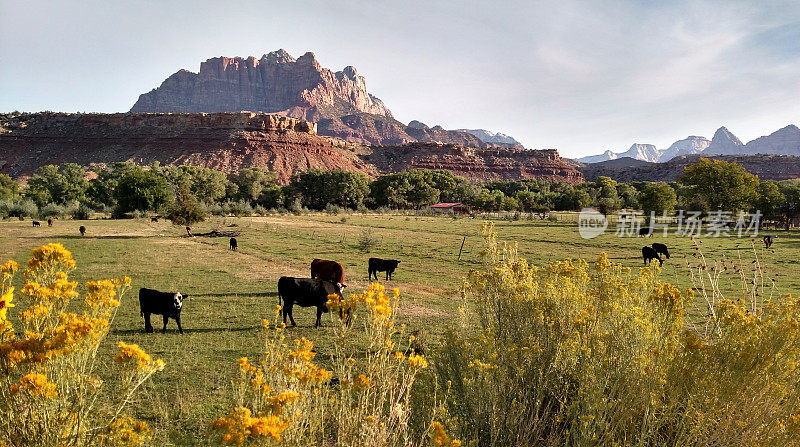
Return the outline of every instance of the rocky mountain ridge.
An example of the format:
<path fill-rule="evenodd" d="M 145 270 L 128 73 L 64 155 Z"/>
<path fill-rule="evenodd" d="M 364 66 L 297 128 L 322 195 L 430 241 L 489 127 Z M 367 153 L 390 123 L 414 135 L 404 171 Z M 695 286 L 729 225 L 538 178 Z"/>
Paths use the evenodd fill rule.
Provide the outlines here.
<path fill-rule="evenodd" d="M 800 179 L 800 156 L 769 154 L 743 155 L 720 155 L 694 154 L 680 156 L 664 163 L 655 163 L 629 159 L 620 159 L 584 165 L 578 168 L 583 174 L 585 180 L 590 181 L 596 180 L 600 176 L 606 176 L 621 182 L 642 181 L 661 181 L 668 182 L 677 181 L 682 174 L 685 167 L 695 163 L 702 157 L 727 161 L 740 164 L 749 172 L 758 176 L 760 180 L 777 180 Z"/>
<path fill-rule="evenodd" d="M 766 136 L 759 137 L 745 144 L 724 126 L 717 129 L 711 141 L 703 137 L 697 136 L 691 136 L 673 143 L 668 149 L 660 150 L 651 145 L 641 145 L 635 144 L 626 152 L 616 153 L 608 150 L 601 154 L 579 158 L 578 161 L 585 163 L 596 163 L 625 157 L 629 157 L 644 161 L 661 163 L 670 161 L 676 157 L 699 154 L 706 155 L 745 155 L 768 154 L 800 156 L 800 128 L 794 125 L 789 125 Z M 637 146 L 650 146 L 652 150 L 641 151 Z"/>
<path fill-rule="evenodd" d="M 281 114 L 292 117 L 317 122 L 319 134 L 366 144 L 393 145 L 418 141 L 446 143 L 479 147 L 520 146 L 518 142 L 499 141 L 503 137 L 485 135 L 485 139 L 468 132 L 446 130 L 440 127 L 426 128 L 407 126 L 396 119 L 382 101 L 368 92 L 365 80 L 352 65 L 335 72 L 321 66 L 311 51 L 295 59 L 282 49 L 264 55 L 258 59 L 254 57 L 215 57 L 202 62 L 197 73 L 182 69 L 170 76 L 158 87 L 140 96 L 130 112 L 168 113 L 172 112 L 203 113 L 248 111 Z"/>
<path fill-rule="evenodd" d="M 452 144 L 414 142 L 409 144 L 386 146 L 370 146 L 318 135 L 316 123 L 280 115 L 248 112 L 202 113 L 148 113 L 76 114 L 44 112 L 32 114 L 0 114 L 0 172 L 17 177 L 30 175 L 41 165 L 71 162 L 88 165 L 130 161 L 144 165 L 157 161 L 165 165 L 187 164 L 232 172 L 249 167 L 261 167 L 275 172 L 280 183 L 287 183 L 294 173 L 315 169 L 341 169 L 373 176 L 413 168 L 446 169 L 472 179 L 504 179 L 535 178 L 567 181 L 573 183 L 582 181 L 581 173 L 559 156 L 556 150 L 531 150 L 507 148 L 478 148 Z"/>

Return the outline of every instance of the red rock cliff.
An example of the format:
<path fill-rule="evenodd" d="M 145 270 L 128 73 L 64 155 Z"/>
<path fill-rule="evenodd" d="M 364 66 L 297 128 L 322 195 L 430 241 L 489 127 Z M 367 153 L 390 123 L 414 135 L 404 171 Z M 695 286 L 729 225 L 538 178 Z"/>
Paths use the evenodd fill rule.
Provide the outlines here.
<path fill-rule="evenodd" d="M 287 182 L 293 173 L 313 169 L 343 169 L 375 175 L 375 168 L 361 160 L 345 142 L 316 135 L 315 123 L 283 116 L 244 112 L 209 114 L 62 114 L 50 113 L 30 114 L 0 119 L 0 172 L 13 175 L 30 174 L 41 165 L 72 162 L 84 165 L 125 161 L 147 164 L 157 161 L 163 164 L 188 164 L 231 172 L 248 167 L 262 167 L 276 172 L 280 181 Z"/>

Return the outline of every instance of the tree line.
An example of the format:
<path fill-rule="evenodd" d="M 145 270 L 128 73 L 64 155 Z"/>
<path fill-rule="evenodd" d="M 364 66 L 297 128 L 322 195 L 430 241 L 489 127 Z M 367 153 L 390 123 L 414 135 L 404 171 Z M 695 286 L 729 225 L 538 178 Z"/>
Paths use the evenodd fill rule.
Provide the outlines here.
<path fill-rule="evenodd" d="M 633 209 L 659 213 L 683 209 L 708 213 L 715 210 L 735 212 L 760 210 L 766 220 L 785 223 L 800 216 L 800 181 L 761 181 L 738 164 L 715 160 L 702 159 L 686 169 L 678 182 L 639 182 L 621 183 L 607 177 L 575 185 L 533 179 L 476 181 L 457 176 L 448 171 L 417 169 L 370 178 L 363 174 L 339 170 L 328 171 L 314 170 L 295 174 L 287 185 L 278 185 L 275 173 L 259 168 L 249 168 L 230 174 L 211 169 L 192 166 L 162 166 L 157 163 L 144 167 L 128 162 L 89 168 L 72 163 L 41 166 L 22 188 L 7 175 L 0 175 L 0 217 L 22 216 L 41 217 L 65 215 L 84 218 L 94 211 L 107 213 L 115 217 L 157 213 L 183 224 L 201 220 L 209 213 L 243 215 L 251 212 L 347 209 L 421 209 L 438 202 L 461 202 L 480 212 L 498 211 L 540 213 L 575 210 L 593 206 L 606 215 L 621 209 Z"/>

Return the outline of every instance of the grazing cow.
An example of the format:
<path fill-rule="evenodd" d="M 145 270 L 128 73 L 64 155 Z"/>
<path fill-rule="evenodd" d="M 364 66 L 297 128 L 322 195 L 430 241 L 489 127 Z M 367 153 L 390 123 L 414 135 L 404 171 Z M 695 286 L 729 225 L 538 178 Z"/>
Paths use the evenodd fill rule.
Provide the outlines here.
<path fill-rule="evenodd" d="M 344 270 L 342 265 L 334 261 L 318 259 L 314 259 L 311 264 L 311 278 L 317 278 L 335 283 L 342 284 L 344 289 Z"/>
<path fill-rule="evenodd" d="M 644 227 L 639 229 L 638 236 L 642 236 L 646 237 L 651 236 L 653 232 L 651 227 Z"/>
<path fill-rule="evenodd" d="M 232 237 L 231 239 L 230 237 L 229 246 L 230 250 L 238 250 L 238 243 L 236 239 L 237 238 Z"/>
<path fill-rule="evenodd" d="M 670 259 L 670 256 L 668 248 L 665 244 L 661 243 L 654 243 L 653 242 L 652 247 L 658 254 L 662 254 L 667 258 L 665 259 Z"/>
<path fill-rule="evenodd" d="M 768 235 L 763 237 L 763 241 L 767 249 L 770 249 L 773 244 L 773 236 Z"/>
<path fill-rule="evenodd" d="M 156 215 L 155 217 L 151 217 L 150 220 L 152 222 L 157 222 L 155 223 L 159 222 L 159 219 Z"/>
<path fill-rule="evenodd" d="M 315 327 L 319 327 L 321 323 L 321 313 L 329 311 L 326 305 L 329 295 L 335 294 L 342 298 L 342 287 L 340 283 L 334 283 L 317 278 L 303 278 L 281 277 L 278 282 L 278 287 L 279 301 L 282 305 L 283 322 L 285 323 L 288 316 L 293 326 L 296 326 L 292 312 L 294 303 L 302 307 L 308 307 L 317 306 L 317 313 Z"/>
<path fill-rule="evenodd" d="M 659 266 L 663 265 L 663 260 L 658 254 L 655 249 L 649 246 L 644 246 L 642 249 L 642 255 L 645 266 L 654 259 L 657 259 L 659 262 Z"/>
<path fill-rule="evenodd" d="M 146 332 L 153 332 L 153 328 L 150 322 L 150 314 L 163 315 L 163 326 L 162 333 L 166 333 L 166 328 L 169 318 L 175 319 L 180 333 L 183 334 L 180 316 L 183 302 L 189 296 L 178 293 L 161 292 L 153 289 L 141 288 L 139 292 L 140 309 L 140 313 L 144 318 Z"/>
<path fill-rule="evenodd" d="M 39 227 L 41 225 L 39 221 L 34 221 L 36 220 L 32 221 L 32 226 L 35 227 Z"/>
<path fill-rule="evenodd" d="M 48 226 L 51 227 L 53 226 L 53 220 L 52 218 L 48 218 Z"/>
<path fill-rule="evenodd" d="M 399 260 L 387 260 L 376 258 L 369 258 L 368 263 L 368 272 L 370 280 L 374 276 L 376 281 L 378 280 L 377 271 L 386 272 L 386 279 L 387 281 L 391 279 L 394 272 L 400 262 Z"/>
<path fill-rule="evenodd" d="M 79 231 L 81 235 L 81 236 L 85 236 L 86 231 L 86 227 L 82 225 L 79 227 Z"/>

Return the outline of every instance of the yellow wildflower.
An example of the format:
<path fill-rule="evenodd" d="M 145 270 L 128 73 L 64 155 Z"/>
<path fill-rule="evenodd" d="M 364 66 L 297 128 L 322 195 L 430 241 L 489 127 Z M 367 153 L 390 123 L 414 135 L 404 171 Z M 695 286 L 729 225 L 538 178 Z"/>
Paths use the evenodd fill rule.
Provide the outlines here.
<path fill-rule="evenodd" d="M 418 355 L 413 353 L 408 356 L 408 361 L 410 365 L 419 368 L 426 368 L 429 364 L 423 355 Z"/>
<path fill-rule="evenodd" d="M 118 345 L 120 351 L 115 358 L 116 362 L 121 364 L 134 363 L 138 370 L 150 369 L 161 370 L 165 365 L 163 361 L 159 359 L 154 362 L 151 356 L 135 344 L 127 344 L 123 342 L 119 342 Z"/>
<path fill-rule="evenodd" d="M 58 394 L 56 390 L 56 385 L 48 381 L 47 377 L 45 375 L 37 373 L 29 373 L 21 378 L 19 382 L 11 386 L 11 394 L 17 395 L 21 391 L 30 396 L 39 397 L 50 398 L 54 397 Z"/>
<path fill-rule="evenodd" d="M 127 416 L 122 416 L 115 419 L 107 428 L 107 434 L 101 438 L 101 444 L 111 446 L 135 446 L 145 444 L 152 436 L 152 431 L 144 421 L 137 421 Z"/>
<path fill-rule="evenodd" d="M 457 447 L 461 447 L 461 441 L 455 439 L 451 439 L 446 433 L 442 424 L 434 420 L 431 425 L 431 431 L 430 437 L 435 446 Z"/>
<path fill-rule="evenodd" d="M 0 297 L 0 320 L 7 320 L 7 312 L 8 308 L 16 306 L 12 303 L 13 297 L 14 287 L 9 287 Z"/>

